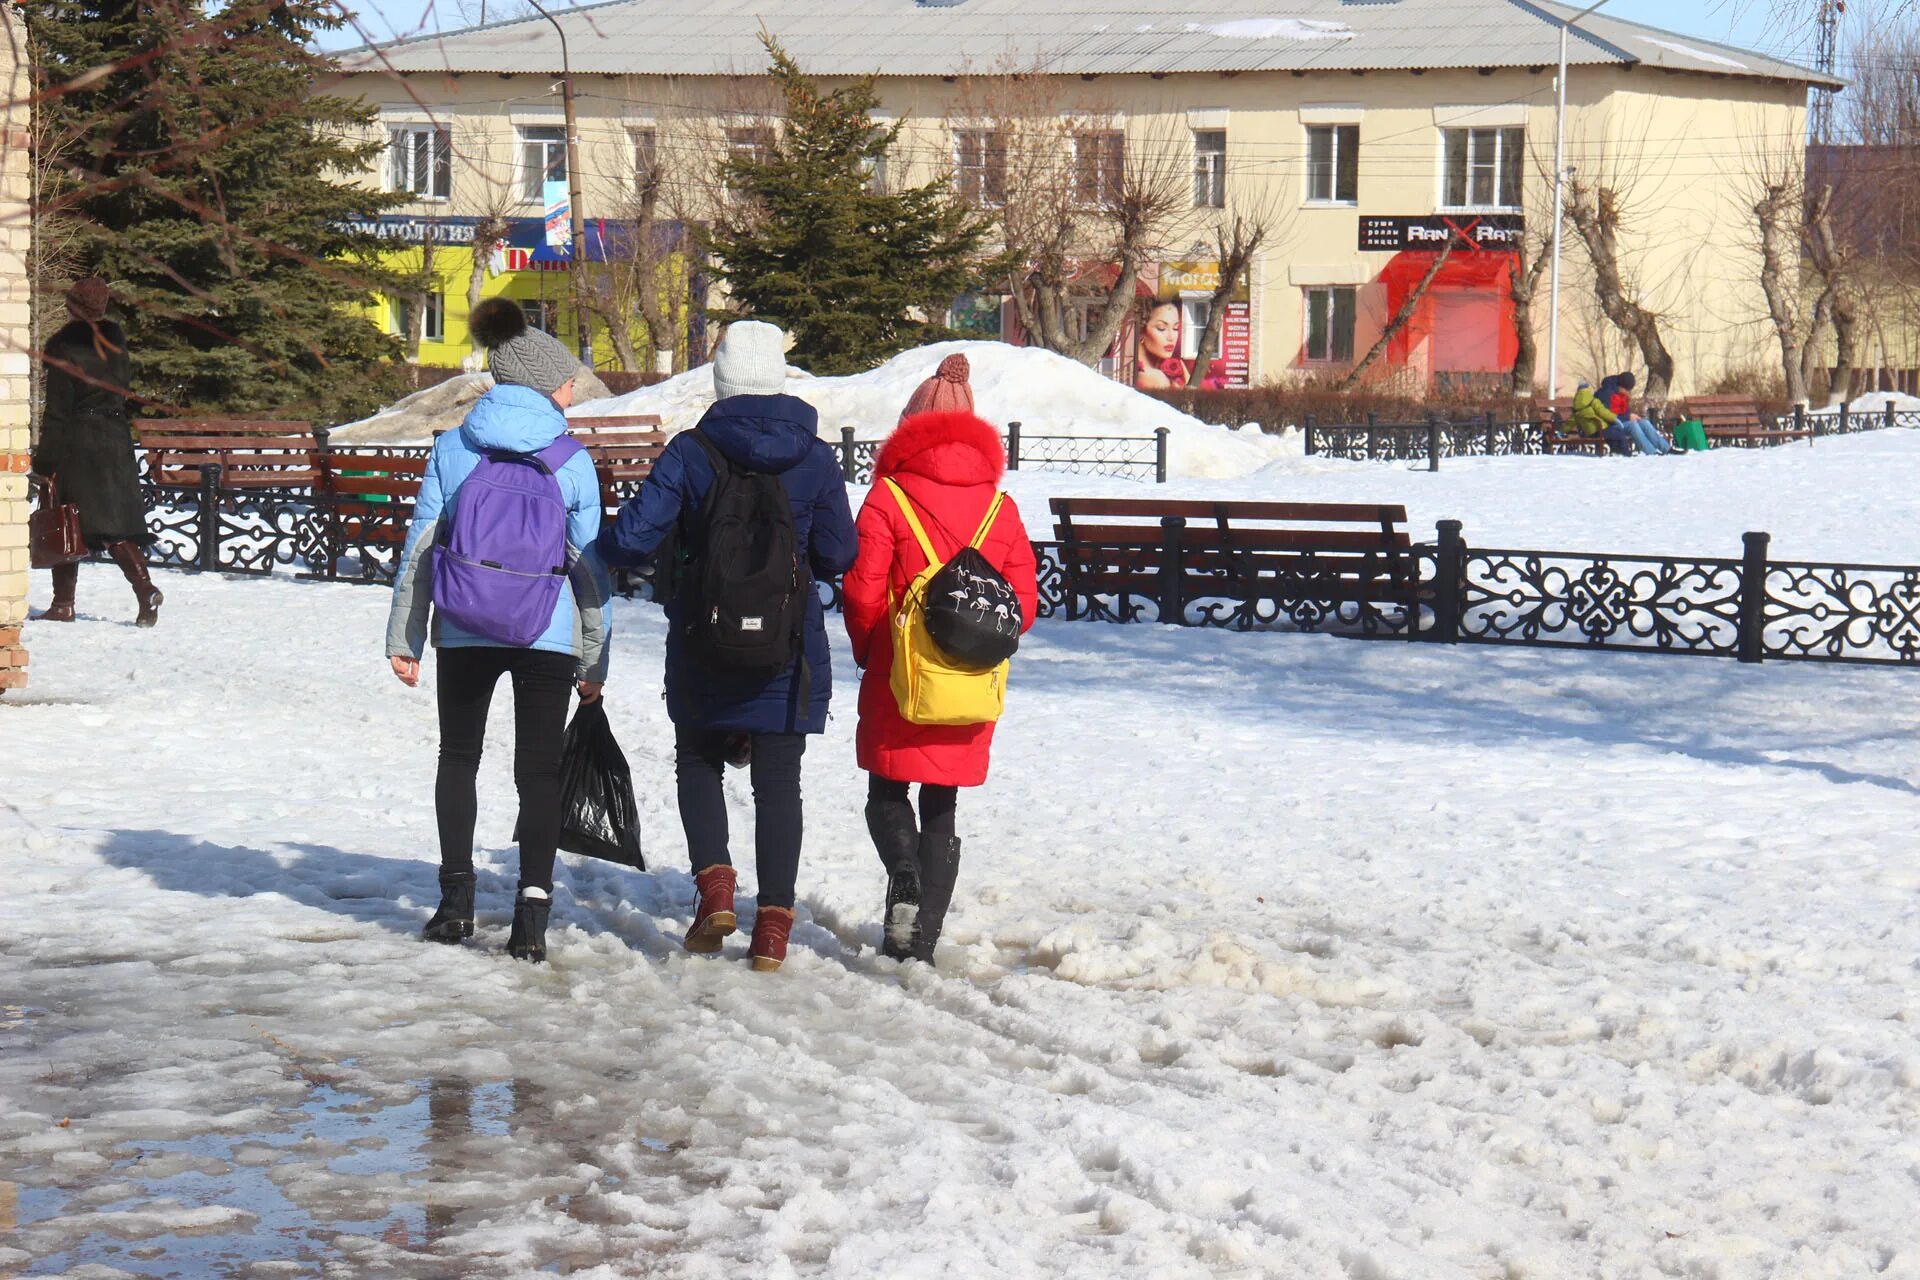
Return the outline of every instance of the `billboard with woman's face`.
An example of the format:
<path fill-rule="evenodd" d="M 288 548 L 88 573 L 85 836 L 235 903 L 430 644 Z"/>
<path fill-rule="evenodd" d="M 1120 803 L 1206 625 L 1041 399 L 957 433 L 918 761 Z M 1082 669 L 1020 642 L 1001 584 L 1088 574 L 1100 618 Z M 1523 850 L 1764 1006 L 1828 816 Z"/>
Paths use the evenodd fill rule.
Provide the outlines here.
<path fill-rule="evenodd" d="M 1183 388 L 1188 384 L 1189 368 L 1181 357 L 1182 309 L 1178 298 L 1153 298 L 1145 301 L 1139 323 L 1136 348 L 1135 385 L 1144 390 Z"/>

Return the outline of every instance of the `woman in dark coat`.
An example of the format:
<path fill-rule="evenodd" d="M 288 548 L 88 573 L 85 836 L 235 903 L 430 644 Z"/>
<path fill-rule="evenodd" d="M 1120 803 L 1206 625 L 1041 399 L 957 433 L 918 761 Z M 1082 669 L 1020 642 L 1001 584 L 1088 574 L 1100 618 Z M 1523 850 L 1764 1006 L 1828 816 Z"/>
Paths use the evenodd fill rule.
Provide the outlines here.
<path fill-rule="evenodd" d="M 48 340 L 45 352 L 45 407 L 40 438 L 31 458 L 33 474 L 53 480 L 60 501 L 77 506 L 88 548 L 106 552 L 123 571 L 136 594 L 139 627 L 154 626 L 163 597 L 148 575 L 144 549 L 150 542 L 125 397 L 131 374 L 126 335 L 118 324 L 105 318 L 110 295 L 106 285 L 97 279 L 84 279 L 73 284 L 65 301 L 71 320 Z M 53 567 L 54 599 L 42 621 L 73 621 L 78 564 Z"/>
<path fill-rule="evenodd" d="M 754 797 L 758 897 L 750 953 L 755 970 L 774 971 L 785 961 L 802 840 L 801 763 L 807 735 L 824 733 L 833 682 L 822 602 L 810 592 L 803 623 L 803 659 L 770 678 L 716 667 L 692 647 L 680 596 L 667 606 L 669 628 L 665 659 L 667 709 L 675 726 L 678 802 L 700 901 L 684 942 L 690 952 L 715 953 L 735 927 L 735 873 L 731 863 L 722 776 L 727 760 L 749 756 Z M 841 575 L 855 560 L 855 531 L 843 476 L 832 449 L 817 437 L 817 413 L 807 402 L 785 395 L 784 334 L 770 323 L 748 321 L 731 324 L 714 357 L 717 400 L 694 431 L 680 432 L 666 447 L 644 484 L 597 540 L 601 556 L 611 566 L 649 563 L 675 529 L 694 529 L 716 478 L 716 453 L 731 472 L 775 475 L 789 502 L 796 538 L 815 580 Z"/>

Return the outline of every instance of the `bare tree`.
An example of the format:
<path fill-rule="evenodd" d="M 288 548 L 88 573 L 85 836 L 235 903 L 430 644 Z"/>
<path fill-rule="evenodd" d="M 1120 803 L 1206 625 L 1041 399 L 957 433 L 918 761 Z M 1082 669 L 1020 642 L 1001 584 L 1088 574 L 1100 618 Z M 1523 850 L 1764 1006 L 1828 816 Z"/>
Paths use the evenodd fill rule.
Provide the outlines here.
<path fill-rule="evenodd" d="M 1262 183 L 1254 196 L 1243 195 L 1237 185 L 1228 196 L 1226 206 L 1213 212 L 1209 229 L 1219 273 L 1188 385 L 1201 386 L 1219 344 L 1224 316 L 1235 295 L 1247 284 L 1254 261 L 1269 244 L 1290 240 L 1296 220 L 1283 210 L 1274 185 Z"/>
<path fill-rule="evenodd" d="M 1113 110 L 1069 103 L 1061 80 L 1039 69 L 966 78 L 950 126 L 954 134 L 960 194 L 996 215 L 1009 263 L 1006 283 L 1024 331 L 1040 345 L 1088 365 L 1095 365 L 1110 349 L 1131 313 L 1141 273 L 1180 232 L 1192 216 L 1191 176 L 1174 138 L 1129 136 Z"/>
<path fill-rule="evenodd" d="M 1648 372 L 1645 399 L 1652 404 L 1664 401 L 1676 367 L 1661 334 L 1661 315 L 1644 301 L 1623 260 L 1620 238 L 1627 223 L 1622 195 L 1614 186 L 1588 182 L 1576 176 L 1566 187 L 1566 214 L 1585 245 L 1592 269 L 1595 294 L 1606 317 L 1635 342 Z"/>
<path fill-rule="evenodd" d="M 1384 327 L 1376 342 L 1334 386 L 1337 391 L 1347 391 L 1357 385 L 1370 367 L 1387 348 L 1392 340 L 1409 322 L 1452 253 L 1454 246 L 1453 238 L 1449 237 L 1448 242 L 1435 256 L 1426 271 Z"/>
<path fill-rule="evenodd" d="M 1835 234 L 1832 185 L 1824 183 L 1808 210 L 1799 234 L 1808 267 L 1819 288 L 1815 303 L 1816 326 L 1823 315 L 1832 325 L 1835 341 L 1835 362 L 1829 384 L 1829 402 L 1843 402 L 1850 399 L 1858 349 L 1859 305 L 1854 273 L 1855 255 Z M 1802 347 L 1802 380 L 1810 387 L 1818 347 L 1812 338 Z"/>
<path fill-rule="evenodd" d="M 1818 324 L 1802 316 L 1798 233 L 1804 199 L 1799 182 L 1792 176 L 1775 173 L 1760 177 L 1760 191 L 1751 208 L 1759 235 L 1760 282 L 1767 305 L 1770 324 L 1779 349 L 1788 400 L 1798 405 L 1807 403 L 1806 354 L 1818 335 Z"/>

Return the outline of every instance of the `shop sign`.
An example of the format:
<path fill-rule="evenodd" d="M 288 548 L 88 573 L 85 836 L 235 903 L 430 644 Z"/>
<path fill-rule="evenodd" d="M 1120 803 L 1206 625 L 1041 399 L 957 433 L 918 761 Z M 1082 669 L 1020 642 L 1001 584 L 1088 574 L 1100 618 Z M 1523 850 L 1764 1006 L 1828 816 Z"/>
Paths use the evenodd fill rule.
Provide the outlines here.
<path fill-rule="evenodd" d="M 1456 251 L 1507 251 L 1520 249 L 1524 228 L 1523 216 L 1515 214 L 1392 216 L 1363 216 L 1359 218 L 1359 250 L 1367 252 L 1440 251 L 1451 242 Z"/>

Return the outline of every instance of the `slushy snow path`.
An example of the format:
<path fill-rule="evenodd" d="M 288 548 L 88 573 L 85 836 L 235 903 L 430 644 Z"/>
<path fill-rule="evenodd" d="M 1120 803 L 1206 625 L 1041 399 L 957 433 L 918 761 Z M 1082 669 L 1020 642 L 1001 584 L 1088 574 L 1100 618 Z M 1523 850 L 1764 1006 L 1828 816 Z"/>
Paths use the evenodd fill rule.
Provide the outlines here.
<path fill-rule="evenodd" d="M 624 604 L 608 705 L 639 780 L 651 874 L 564 857 L 548 967 L 516 965 L 502 954 L 513 872 L 505 689 L 482 777 L 481 923 L 475 946 L 429 947 L 414 936 L 434 904 L 433 699 L 393 682 L 379 655 L 385 591 L 168 574 L 161 627 L 140 633 L 117 573 L 86 567 L 77 626 L 32 624 L 33 686 L 1 702 L 0 860 L 0 1275 L 471 1277 L 1271 1277 L 1336 1280 L 1920 1277 L 1920 756 L 1920 689 L 1912 672 L 1430 646 L 1051 622 L 1023 649 L 989 787 L 962 795 L 963 881 L 937 973 L 876 958 L 881 875 L 863 828 L 845 647 L 837 643 L 838 719 L 807 754 L 807 847 L 793 957 L 777 976 L 678 950 L 693 896 L 672 800 L 657 612 Z M 737 832 L 751 807 L 731 776 Z"/>

